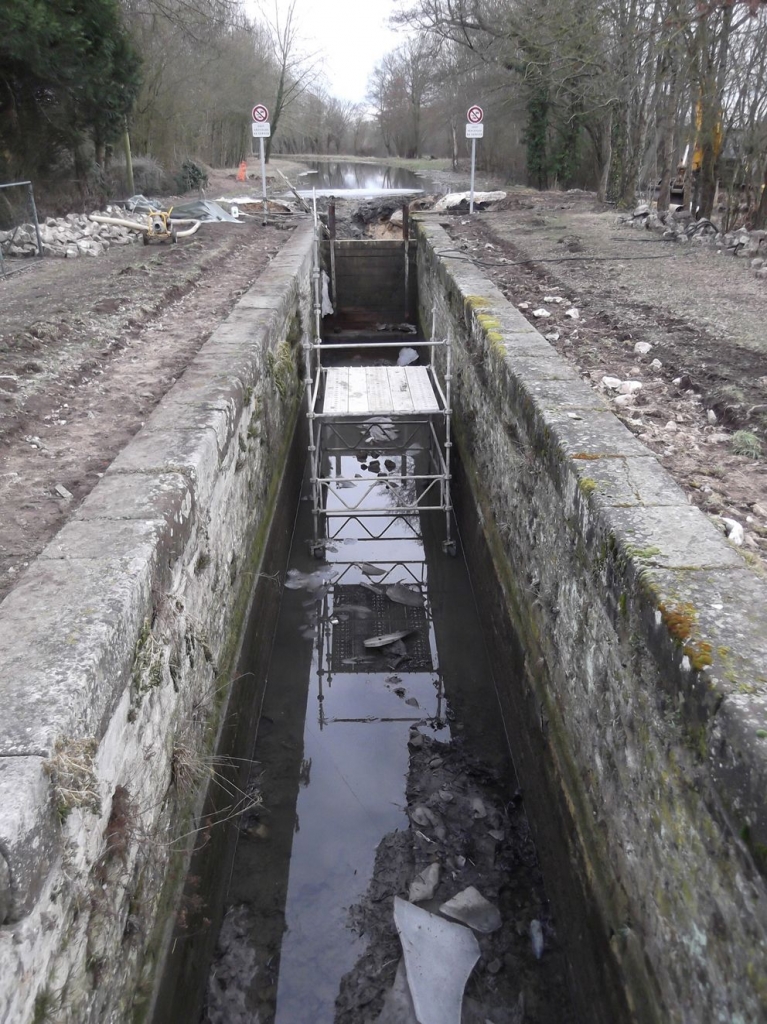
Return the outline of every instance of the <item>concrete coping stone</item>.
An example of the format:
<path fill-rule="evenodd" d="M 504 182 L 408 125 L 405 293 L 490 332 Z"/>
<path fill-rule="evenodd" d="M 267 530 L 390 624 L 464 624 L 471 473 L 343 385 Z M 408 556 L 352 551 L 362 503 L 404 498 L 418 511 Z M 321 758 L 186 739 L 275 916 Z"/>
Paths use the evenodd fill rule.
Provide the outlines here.
<path fill-rule="evenodd" d="M 197 503 L 204 508 L 208 505 L 220 466 L 223 453 L 220 444 L 221 433 L 218 428 L 226 417 L 222 410 L 204 410 L 200 414 L 201 418 L 218 418 L 218 424 L 199 425 L 189 429 L 178 429 L 164 422 L 166 414 L 159 411 L 153 421 L 157 426 L 156 430 L 146 425 L 115 459 L 107 470 L 105 476 L 127 473 L 132 474 L 142 473 L 154 475 L 164 475 L 170 473 L 180 473 L 189 481 L 194 491 Z"/>

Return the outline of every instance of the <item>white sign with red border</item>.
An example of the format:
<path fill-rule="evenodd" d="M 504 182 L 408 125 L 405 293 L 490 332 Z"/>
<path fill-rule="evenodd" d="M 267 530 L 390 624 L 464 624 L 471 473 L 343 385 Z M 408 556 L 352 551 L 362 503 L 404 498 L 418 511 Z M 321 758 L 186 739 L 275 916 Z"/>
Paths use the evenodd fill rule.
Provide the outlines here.
<path fill-rule="evenodd" d="M 254 122 L 261 123 L 268 122 L 269 118 L 269 110 L 262 104 L 256 104 L 252 109 L 252 118 Z"/>
<path fill-rule="evenodd" d="M 478 124 L 482 123 L 484 115 L 483 110 L 479 105 L 472 105 L 467 112 L 467 121 L 472 124 Z"/>

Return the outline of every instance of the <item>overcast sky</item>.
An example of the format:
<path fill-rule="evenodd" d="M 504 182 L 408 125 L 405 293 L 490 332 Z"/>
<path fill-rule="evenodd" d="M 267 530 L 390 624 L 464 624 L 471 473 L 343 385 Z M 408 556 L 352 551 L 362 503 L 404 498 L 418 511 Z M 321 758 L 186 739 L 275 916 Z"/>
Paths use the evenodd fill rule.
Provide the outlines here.
<path fill-rule="evenodd" d="M 324 52 L 324 67 L 329 93 L 342 99 L 360 102 L 365 99 L 368 79 L 376 63 L 403 39 L 403 35 L 389 28 L 387 20 L 396 7 L 393 0 L 296 0 L 302 38 L 307 51 L 320 50 Z M 257 14 L 260 7 L 273 20 L 275 0 L 266 0 L 260 5 L 254 0 L 247 0 L 246 6 L 250 14 Z M 276 0 L 282 10 L 286 10 L 290 0 Z"/>

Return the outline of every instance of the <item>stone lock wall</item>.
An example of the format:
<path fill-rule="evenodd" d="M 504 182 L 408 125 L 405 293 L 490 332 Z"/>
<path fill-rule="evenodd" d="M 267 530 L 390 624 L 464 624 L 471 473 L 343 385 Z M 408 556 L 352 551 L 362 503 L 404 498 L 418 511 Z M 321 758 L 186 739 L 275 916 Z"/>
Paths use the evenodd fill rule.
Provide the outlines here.
<path fill-rule="evenodd" d="M 11 1022 L 117 1022 L 140 1019 L 148 1014 L 189 851 L 194 845 L 205 788 L 216 771 L 214 755 L 231 688 L 241 631 L 258 571 L 303 393 L 299 373 L 302 334 L 311 331 L 311 231 L 299 229 L 201 350 L 184 374 L 76 513 L 0 606 L 0 1020 Z"/>
<path fill-rule="evenodd" d="M 516 634 L 495 667 L 526 801 L 556 912 L 557 928 L 567 936 L 585 1020 L 741 1024 L 767 1018 L 767 586 L 609 409 L 604 401 L 470 262 L 458 258 L 437 218 L 425 216 L 417 223 L 420 319 L 427 329 L 436 310 L 436 332 L 452 341 L 455 424 L 460 460 L 457 489 L 464 545 L 481 578 L 483 556 L 491 572 L 477 583 L 480 604 L 497 636 Z M 591 942 L 601 951 L 594 966 L 578 955 Z"/>

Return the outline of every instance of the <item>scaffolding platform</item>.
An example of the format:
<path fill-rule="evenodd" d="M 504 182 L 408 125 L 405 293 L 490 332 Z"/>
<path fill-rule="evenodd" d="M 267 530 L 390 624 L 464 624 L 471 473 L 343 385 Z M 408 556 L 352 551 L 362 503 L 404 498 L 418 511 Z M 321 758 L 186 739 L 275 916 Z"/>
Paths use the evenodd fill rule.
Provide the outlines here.
<path fill-rule="evenodd" d="M 316 221 L 316 240 L 313 272 L 314 338 L 303 340 L 313 529 L 312 552 L 320 558 L 333 535 L 332 520 L 395 518 L 434 510 L 445 514 L 445 551 L 455 554 L 455 543 L 452 537 L 451 470 L 451 347 L 448 339 L 415 340 L 411 335 L 400 340 L 356 339 L 352 342 L 322 342 L 322 272 L 320 264 L 319 225 Z M 359 365 L 374 349 L 379 363 L 390 353 L 393 362 L 403 349 L 414 349 L 409 365 Z M 442 357 L 439 376 L 434 357 L 439 352 Z M 332 352 L 332 366 L 322 362 Z"/>

